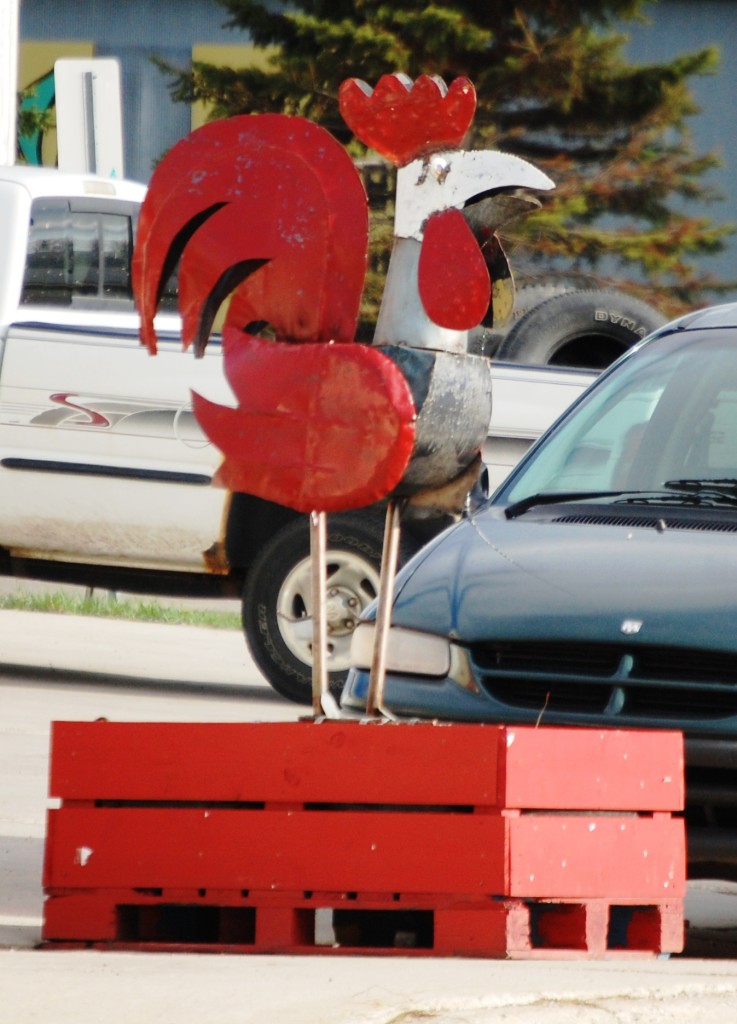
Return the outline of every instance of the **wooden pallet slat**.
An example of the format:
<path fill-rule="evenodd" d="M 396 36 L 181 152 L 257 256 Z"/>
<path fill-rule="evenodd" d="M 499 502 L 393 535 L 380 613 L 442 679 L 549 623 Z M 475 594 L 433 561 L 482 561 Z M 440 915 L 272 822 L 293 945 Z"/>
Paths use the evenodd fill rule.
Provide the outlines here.
<path fill-rule="evenodd" d="M 613 896 L 623 891 L 641 899 L 683 895 L 685 874 L 683 820 L 589 815 L 432 814 L 408 812 L 225 810 L 166 808 L 75 808 L 51 811 L 54 855 L 46 870 L 43 883 L 49 888 L 154 887 L 227 888 L 293 890 L 432 892 L 574 897 Z"/>
<path fill-rule="evenodd" d="M 278 723 L 166 723 L 54 722 L 49 795 L 71 799 L 102 799 L 228 802 L 296 802 L 434 804 L 496 804 L 499 726 L 447 727 L 425 723 L 403 726 L 330 721 Z M 428 758 L 428 735 L 436 756 Z M 455 768 L 451 774 L 443 770 L 451 762 Z"/>
<path fill-rule="evenodd" d="M 45 878 L 46 886 L 88 888 L 121 885 L 131 887 L 177 886 L 258 889 L 353 890 L 362 887 L 377 891 L 422 892 L 482 892 L 504 887 L 504 820 L 493 816 L 367 812 L 277 811 L 234 811 L 191 809 L 78 809 L 62 810 L 50 812 L 57 819 L 54 828 L 55 856 Z"/>
<path fill-rule="evenodd" d="M 676 811 L 683 807 L 683 742 L 680 733 L 562 728 L 548 729 L 475 724 L 324 722 L 260 723 L 123 723 L 103 722 L 53 722 L 49 795 L 67 800 L 131 800 L 232 802 L 267 801 L 482 806 L 550 809 Z"/>
<path fill-rule="evenodd" d="M 684 802 L 684 760 L 682 735 L 677 731 L 639 732 L 633 730 L 564 728 L 501 727 L 507 748 L 503 760 L 500 800 L 502 806 L 539 809 L 664 811 L 671 812 L 681 810 Z"/>

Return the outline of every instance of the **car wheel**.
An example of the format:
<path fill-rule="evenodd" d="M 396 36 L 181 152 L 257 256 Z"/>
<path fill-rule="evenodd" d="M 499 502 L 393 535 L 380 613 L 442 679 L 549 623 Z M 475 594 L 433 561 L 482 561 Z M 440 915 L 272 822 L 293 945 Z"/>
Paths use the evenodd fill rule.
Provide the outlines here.
<path fill-rule="evenodd" d="M 531 308 L 512 328 L 496 350 L 496 360 L 538 365 L 545 364 L 597 370 L 602 370 L 645 336 L 666 322 L 666 317 L 644 302 L 615 290 L 581 290 L 560 293 Z"/>
<path fill-rule="evenodd" d="M 263 549 L 249 571 L 243 596 L 242 619 L 247 644 L 255 662 L 278 693 L 295 703 L 310 704 L 312 697 L 312 612 L 309 519 L 300 517 L 277 533 Z M 366 513 L 328 515 L 328 529 L 326 565 L 329 686 L 336 696 L 340 694 L 347 674 L 351 637 L 361 612 L 378 594 L 384 523 L 383 516 Z M 408 538 L 402 538 L 400 560 L 405 561 L 416 547 Z"/>

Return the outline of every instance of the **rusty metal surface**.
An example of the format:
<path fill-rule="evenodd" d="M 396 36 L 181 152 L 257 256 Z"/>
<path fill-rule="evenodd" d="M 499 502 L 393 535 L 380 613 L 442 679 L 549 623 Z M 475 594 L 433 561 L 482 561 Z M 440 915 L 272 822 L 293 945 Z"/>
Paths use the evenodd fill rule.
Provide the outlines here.
<path fill-rule="evenodd" d="M 325 572 L 314 570 L 311 574 L 311 594 L 314 620 L 312 653 L 313 657 L 312 672 L 312 709 L 316 717 L 323 711 L 323 701 L 328 692 L 327 641 L 327 597 Z M 326 516 L 324 512 L 312 511 L 310 515 L 310 550 L 312 565 L 321 567 L 325 565 L 326 557 L 327 531 Z"/>
<path fill-rule="evenodd" d="M 391 616 L 394 594 L 394 589 L 400 542 L 401 508 L 398 502 L 390 500 L 387 505 L 385 525 L 385 536 L 382 554 L 381 576 L 382 584 L 378 597 L 375 640 L 366 705 L 366 716 L 371 717 L 388 714 L 383 703 L 383 693 L 386 674 L 386 662 L 389 636 L 391 627 Z"/>
<path fill-rule="evenodd" d="M 454 480 L 477 461 L 480 446 L 487 434 L 492 404 L 491 378 L 488 360 L 483 357 L 421 350 L 398 351 L 391 348 L 386 349 L 402 366 L 412 388 L 417 408 L 416 437 L 412 458 L 395 492 L 408 497 L 427 488 L 436 489 Z"/>

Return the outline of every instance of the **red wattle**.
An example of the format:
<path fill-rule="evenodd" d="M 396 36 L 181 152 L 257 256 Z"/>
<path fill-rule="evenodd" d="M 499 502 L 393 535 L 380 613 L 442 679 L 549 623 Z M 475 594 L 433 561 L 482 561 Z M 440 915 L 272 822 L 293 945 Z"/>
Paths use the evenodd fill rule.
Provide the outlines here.
<path fill-rule="evenodd" d="M 460 211 L 451 209 L 431 215 L 425 226 L 419 260 L 418 275 L 419 294 L 426 312 L 433 322 L 448 329 L 467 330 L 479 324 L 487 312 L 491 299 L 491 284 L 488 270 L 477 241 Z"/>

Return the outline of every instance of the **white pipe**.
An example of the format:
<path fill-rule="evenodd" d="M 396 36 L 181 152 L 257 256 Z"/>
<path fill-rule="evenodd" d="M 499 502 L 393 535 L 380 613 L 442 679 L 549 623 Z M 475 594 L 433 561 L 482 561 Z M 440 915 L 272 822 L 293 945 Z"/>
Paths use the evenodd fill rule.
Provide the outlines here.
<path fill-rule="evenodd" d="M 0 0 L 0 165 L 10 165 L 15 164 L 17 140 L 17 101 L 19 14 L 20 0 Z"/>

